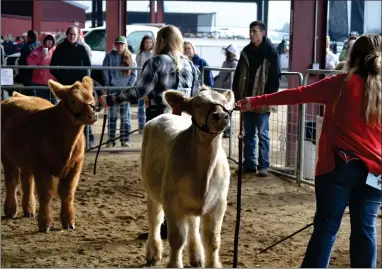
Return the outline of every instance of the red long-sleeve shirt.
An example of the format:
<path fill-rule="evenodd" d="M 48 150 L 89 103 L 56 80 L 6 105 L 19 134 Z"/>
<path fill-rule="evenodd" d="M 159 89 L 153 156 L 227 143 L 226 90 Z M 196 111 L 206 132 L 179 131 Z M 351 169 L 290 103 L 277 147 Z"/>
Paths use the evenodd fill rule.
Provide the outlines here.
<path fill-rule="evenodd" d="M 382 150 L 381 146 L 382 134 L 381 123 L 373 127 L 367 124 L 364 105 L 364 80 L 360 75 L 353 74 L 345 84 L 340 97 L 339 97 L 342 84 L 347 75 L 345 74 L 335 76 L 331 76 L 310 85 L 299 87 L 261 96 L 251 97 L 251 107 L 255 107 L 267 105 L 289 105 L 305 103 L 318 103 L 325 104 L 325 111 L 319 144 L 318 159 L 316 167 L 316 175 L 320 175 L 333 171 L 335 166 L 334 154 L 340 150 L 347 151 L 362 160 L 371 173 L 382 174 Z M 333 115 L 333 105 L 339 96 L 335 107 L 334 118 Z"/>

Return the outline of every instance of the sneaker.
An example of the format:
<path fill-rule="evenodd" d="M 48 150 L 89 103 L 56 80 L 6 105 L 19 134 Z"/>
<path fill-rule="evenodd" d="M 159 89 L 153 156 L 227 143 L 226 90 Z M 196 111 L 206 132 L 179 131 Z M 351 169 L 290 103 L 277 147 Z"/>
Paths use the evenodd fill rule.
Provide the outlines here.
<path fill-rule="evenodd" d="M 138 132 L 141 136 L 143 133 L 143 129 L 139 129 L 139 132 Z"/>
<path fill-rule="evenodd" d="M 268 168 L 260 168 L 257 175 L 261 177 L 267 177 L 268 175 Z"/>
<path fill-rule="evenodd" d="M 126 142 L 121 142 L 121 146 L 124 147 L 130 147 L 130 144 Z"/>
<path fill-rule="evenodd" d="M 89 144 L 89 146 L 90 148 L 94 148 L 96 145 L 94 141 L 90 141 Z"/>

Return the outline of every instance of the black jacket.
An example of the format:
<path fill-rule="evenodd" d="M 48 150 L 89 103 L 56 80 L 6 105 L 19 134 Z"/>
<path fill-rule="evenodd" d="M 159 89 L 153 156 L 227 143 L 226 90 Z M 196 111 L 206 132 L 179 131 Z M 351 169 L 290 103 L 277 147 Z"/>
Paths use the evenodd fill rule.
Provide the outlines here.
<path fill-rule="evenodd" d="M 259 48 L 255 48 L 253 44 L 251 43 L 245 47 L 241 53 L 235 74 L 232 87 L 235 94 L 235 99 L 238 100 L 247 96 L 256 95 L 270 94 L 278 91 L 280 83 L 281 71 L 278 53 L 276 49 L 268 38 L 264 37 L 263 41 Z M 260 81 L 266 84 L 258 89 L 254 89 L 259 86 L 259 81 L 256 80 L 256 76 L 259 68 L 261 69 L 261 73 L 265 75 L 265 81 Z"/>
<path fill-rule="evenodd" d="M 80 44 L 76 43 L 72 44 L 66 40 L 59 44 L 56 49 L 53 53 L 51 61 L 50 66 L 91 66 L 90 58 L 84 46 Z M 69 85 L 73 84 L 77 81 L 81 81 L 84 76 L 88 75 L 88 69 L 79 70 L 59 69 L 50 69 L 51 74 L 57 79 L 57 81 L 64 85 Z"/>

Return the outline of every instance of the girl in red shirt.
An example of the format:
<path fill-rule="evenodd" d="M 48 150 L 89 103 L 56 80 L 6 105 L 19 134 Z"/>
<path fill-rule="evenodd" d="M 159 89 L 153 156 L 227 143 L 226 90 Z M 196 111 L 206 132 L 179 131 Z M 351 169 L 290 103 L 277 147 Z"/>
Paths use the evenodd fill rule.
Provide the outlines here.
<path fill-rule="evenodd" d="M 381 180 L 382 170 L 382 131 L 381 126 L 382 108 L 381 77 L 381 36 L 372 34 L 362 36 L 356 40 L 351 50 L 347 64 L 348 73 L 329 77 L 307 86 L 303 86 L 267 95 L 252 97 L 248 97 L 237 102 L 240 111 L 244 112 L 259 106 L 270 105 L 290 105 L 304 103 L 318 103 L 325 104 L 325 112 L 319 146 L 319 153 L 316 169 L 315 185 L 316 199 L 316 211 L 314 221 L 314 230 L 308 246 L 302 267 L 328 267 L 333 245 L 347 204 L 349 204 L 351 224 L 350 249 L 351 267 L 376 267 L 377 253 L 376 224 L 376 218 L 382 202 Z"/>

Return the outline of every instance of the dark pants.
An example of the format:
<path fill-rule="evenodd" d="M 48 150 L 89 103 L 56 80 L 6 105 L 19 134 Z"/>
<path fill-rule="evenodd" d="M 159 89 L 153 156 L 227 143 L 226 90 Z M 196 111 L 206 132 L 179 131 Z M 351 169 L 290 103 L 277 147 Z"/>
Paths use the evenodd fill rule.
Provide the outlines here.
<path fill-rule="evenodd" d="M 146 122 L 164 113 L 166 106 L 162 105 L 155 105 L 157 106 L 152 106 L 146 109 L 145 114 L 146 112 Z"/>
<path fill-rule="evenodd" d="M 350 243 L 350 253 L 351 267 L 371 268 L 376 267 L 377 253 L 376 222 L 377 215 L 381 205 L 382 199 L 382 192 L 366 184 L 366 180 L 368 172 L 364 164 L 359 160 L 352 160 L 348 162 L 343 161 L 340 157 L 336 156 L 336 167 L 333 172 L 315 177 L 316 211 L 314 221 L 314 230 L 308 245 L 305 257 L 302 264 L 302 268 L 321 268 L 328 267 L 332 249 L 337 235 L 346 206 L 349 202 L 351 228 Z"/>

